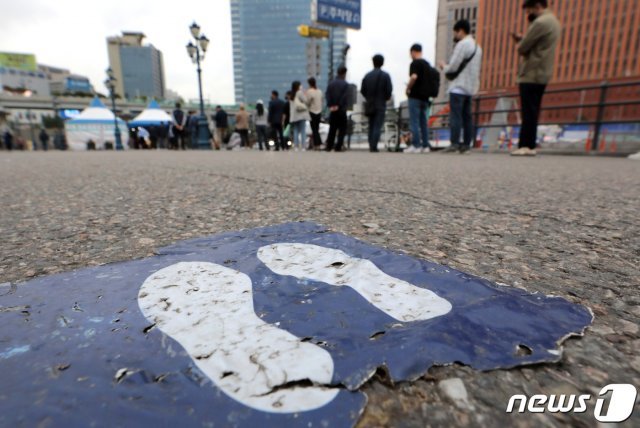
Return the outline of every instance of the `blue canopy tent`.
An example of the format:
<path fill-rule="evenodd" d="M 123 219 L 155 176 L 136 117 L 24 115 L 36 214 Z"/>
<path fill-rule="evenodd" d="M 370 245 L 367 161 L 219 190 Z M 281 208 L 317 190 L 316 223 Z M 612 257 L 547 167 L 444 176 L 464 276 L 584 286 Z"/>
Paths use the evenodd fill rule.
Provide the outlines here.
<path fill-rule="evenodd" d="M 107 109 L 99 98 L 95 97 L 91 102 L 89 106 L 75 118 L 67 121 L 65 125 L 69 149 L 76 151 L 80 151 L 87 150 L 89 141 L 95 142 L 96 149 L 104 149 L 106 142 L 110 142 L 115 145 L 115 140 L 114 113 Z M 126 122 L 118 118 L 117 121 L 118 127 L 123 135 L 127 135 L 127 129 Z"/>
<path fill-rule="evenodd" d="M 155 101 L 151 101 L 147 108 L 133 120 L 128 125 L 133 128 L 138 127 L 145 127 L 167 125 L 172 124 L 172 117 L 160 108 L 159 104 Z"/>

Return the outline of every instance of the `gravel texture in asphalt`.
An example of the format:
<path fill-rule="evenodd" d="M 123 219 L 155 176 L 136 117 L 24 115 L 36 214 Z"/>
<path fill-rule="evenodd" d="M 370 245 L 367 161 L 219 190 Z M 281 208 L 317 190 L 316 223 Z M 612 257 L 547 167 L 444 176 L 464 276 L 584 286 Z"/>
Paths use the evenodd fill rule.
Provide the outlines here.
<path fill-rule="evenodd" d="M 380 375 L 363 387 L 370 400 L 359 425 L 406 427 L 443 426 L 596 426 L 592 408 L 584 414 L 505 414 L 506 405 L 513 394 L 599 394 L 601 388 L 611 383 L 630 383 L 640 388 L 640 220 L 640 164 L 626 159 L 575 157 L 546 157 L 515 159 L 499 155 L 431 155 L 224 152 L 12 153 L 0 153 L 0 283 L 14 283 L 38 276 L 154 255 L 155 249 L 183 240 L 223 232 L 295 221 L 312 221 L 368 242 L 447 265 L 495 281 L 561 297 L 590 307 L 597 318 L 583 338 L 567 340 L 562 363 L 484 373 L 463 366 L 435 367 L 416 382 L 392 385 Z M 627 426 L 640 426 L 640 413 L 637 409 Z"/>

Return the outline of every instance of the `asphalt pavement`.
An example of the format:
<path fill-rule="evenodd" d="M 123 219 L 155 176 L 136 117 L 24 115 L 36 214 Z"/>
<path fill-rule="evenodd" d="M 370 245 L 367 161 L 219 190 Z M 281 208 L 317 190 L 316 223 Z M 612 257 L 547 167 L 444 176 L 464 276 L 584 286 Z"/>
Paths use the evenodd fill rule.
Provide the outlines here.
<path fill-rule="evenodd" d="M 435 367 L 415 382 L 392 385 L 381 372 L 362 388 L 370 399 L 359 426 L 423 427 L 428 426 L 597 426 L 593 413 L 508 415 L 504 410 L 513 394 L 598 394 L 606 384 L 630 383 L 640 387 L 640 164 L 626 159 L 542 156 L 517 160 L 503 155 L 474 154 L 467 156 L 436 154 L 422 155 L 351 153 L 166 152 L 0 153 L 0 283 L 18 283 L 34 277 L 153 255 L 156 249 L 186 239 L 295 221 L 312 221 L 370 243 L 446 265 L 493 281 L 567 299 L 591 307 L 596 318 L 584 337 L 567 339 L 562 363 L 481 373 L 465 366 Z M 627 426 L 640 426 L 640 414 L 637 410 Z"/>

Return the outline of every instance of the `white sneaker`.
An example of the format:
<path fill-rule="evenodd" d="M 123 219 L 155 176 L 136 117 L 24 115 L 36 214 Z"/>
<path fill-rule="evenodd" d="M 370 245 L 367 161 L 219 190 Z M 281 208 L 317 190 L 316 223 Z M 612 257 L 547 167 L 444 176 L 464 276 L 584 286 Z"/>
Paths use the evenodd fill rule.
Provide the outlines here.
<path fill-rule="evenodd" d="M 421 153 L 424 154 L 426 154 L 431 153 L 431 149 L 427 147 L 428 148 L 425 148 L 421 149 Z"/>
<path fill-rule="evenodd" d="M 405 152 L 402 153 L 411 154 L 416 154 L 421 152 L 421 149 L 419 149 L 413 146 L 411 146 L 411 147 L 403 151 Z"/>
<path fill-rule="evenodd" d="M 511 152 L 511 156 L 521 156 L 519 157 L 528 156 L 532 156 L 532 151 L 534 156 L 536 155 L 535 151 L 533 151 L 527 147 L 523 147 L 515 150 Z"/>
<path fill-rule="evenodd" d="M 640 160 L 640 151 L 639 153 L 632 155 L 631 154 L 628 158 L 631 160 Z"/>

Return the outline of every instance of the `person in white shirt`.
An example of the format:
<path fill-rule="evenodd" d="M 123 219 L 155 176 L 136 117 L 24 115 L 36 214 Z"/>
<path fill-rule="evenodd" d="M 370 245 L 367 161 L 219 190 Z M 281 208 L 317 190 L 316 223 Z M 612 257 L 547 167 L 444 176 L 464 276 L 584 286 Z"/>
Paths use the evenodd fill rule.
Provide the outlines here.
<path fill-rule="evenodd" d="M 477 94 L 480 84 L 480 75 L 482 60 L 482 50 L 471 34 L 471 27 L 469 21 L 463 19 L 454 24 L 454 40 L 456 44 L 452 57 L 448 65 L 442 61 L 439 66 L 450 82 L 449 86 L 450 104 L 450 117 L 451 147 L 444 152 L 454 152 L 467 153 L 470 149 L 475 134 L 472 115 L 472 97 Z M 460 142 L 461 130 L 464 130 L 464 138 L 461 146 Z"/>
<path fill-rule="evenodd" d="M 323 143 L 319 132 L 321 120 L 323 103 L 323 93 L 317 87 L 316 78 L 312 77 L 308 79 L 309 88 L 306 93 L 309 104 L 309 110 L 311 121 L 311 129 L 313 134 L 312 139 L 312 147 L 309 148 L 318 150 Z"/>

